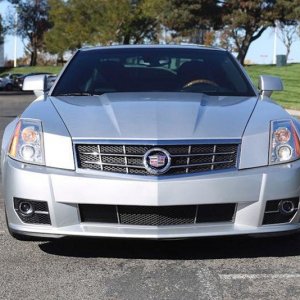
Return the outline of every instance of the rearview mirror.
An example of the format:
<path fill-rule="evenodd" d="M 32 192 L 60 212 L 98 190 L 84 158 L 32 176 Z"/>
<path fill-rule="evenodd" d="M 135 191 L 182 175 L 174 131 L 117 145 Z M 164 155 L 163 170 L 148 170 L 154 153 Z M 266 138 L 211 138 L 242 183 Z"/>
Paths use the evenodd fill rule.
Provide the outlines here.
<path fill-rule="evenodd" d="M 271 76 L 267 75 L 261 75 L 260 74 L 259 79 L 258 87 L 262 96 L 265 96 L 270 97 L 273 91 L 282 91 L 283 89 L 283 84 L 280 78 L 278 77 Z"/>
<path fill-rule="evenodd" d="M 24 78 L 23 87 L 22 86 L 23 91 L 34 91 L 34 94 L 38 97 L 46 93 L 51 88 L 55 81 L 57 77 L 56 75 L 47 75 L 41 74 L 43 75 L 34 75 L 28 76 Z"/>

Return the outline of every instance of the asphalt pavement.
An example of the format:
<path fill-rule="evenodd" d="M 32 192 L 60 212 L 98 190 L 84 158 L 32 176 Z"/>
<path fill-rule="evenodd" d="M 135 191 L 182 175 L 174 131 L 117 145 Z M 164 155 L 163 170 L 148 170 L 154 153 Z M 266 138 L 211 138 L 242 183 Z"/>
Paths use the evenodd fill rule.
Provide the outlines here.
<path fill-rule="evenodd" d="M 300 299 L 300 235 L 275 238 L 256 239 L 248 237 L 206 238 L 190 240 L 158 241 L 107 239 L 61 239 L 56 241 L 20 242 L 10 237 L 6 230 L 2 186 L 0 189 L 0 299 L 128 299 L 132 300 L 155 299 Z M 0 139 L 2 135 L 4 126 L 20 113 L 33 99 L 34 95 L 0 94 Z"/>

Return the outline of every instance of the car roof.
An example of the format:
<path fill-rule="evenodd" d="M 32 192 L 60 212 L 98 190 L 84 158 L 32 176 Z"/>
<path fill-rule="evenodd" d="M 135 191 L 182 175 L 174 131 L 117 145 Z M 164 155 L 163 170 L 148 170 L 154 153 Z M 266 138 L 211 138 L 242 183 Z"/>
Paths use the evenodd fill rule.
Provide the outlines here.
<path fill-rule="evenodd" d="M 89 51 L 107 49 L 148 49 L 156 49 L 154 48 L 161 49 L 198 49 L 215 51 L 219 51 L 226 52 L 227 50 L 221 48 L 210 46 L 201 45 L 195 44 L 157 44 L 153 45 L 120 45 L 104 46 L 88 47 L 84 47 L 79 50 L 82 51 Z"/>

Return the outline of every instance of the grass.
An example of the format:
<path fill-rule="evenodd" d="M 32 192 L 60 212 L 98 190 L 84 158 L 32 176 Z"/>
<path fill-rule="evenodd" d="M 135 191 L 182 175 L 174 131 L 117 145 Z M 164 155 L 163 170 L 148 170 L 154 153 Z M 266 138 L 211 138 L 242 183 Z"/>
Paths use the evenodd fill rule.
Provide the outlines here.
<path fill-rule="evenodd" d="M 28 66 L 24 67 L 19 67 L 15 68 L 7 69 L 0 74 L 9 73 L 14 73 L 23 74 L 35 72 L 45 72 L 49 73 L 58 74 L 62 68 L 61 66 L 35 66 L 33 67 Z"/>
<path fill-rule="evenodd" d="M 268 75 L 277 76 L 281 78 L 283 82 L 284 86 L 284 91 L 280 92 L 274 92 L 271 97 L 278 102 L 278 103 L 286 108 L 300 110 L 300 64 L 291 64 L 283 67 L 279 67 L 268 65 L 255 65 L 246 67 L 246 69 L 256 87 L 258 83 L 258 79 L 259 75 Z"/>
<path fill-rule="evenodd" d="M 278 67 L 270 65 L 259 65 L 247 66 L 246 69 L 252 80 L 255 86 L 257 86 L 258 80 L 259 75 L 268 75 L 279 76 L 283 80 L 284 86 L 284 92 L 273 92 L 272 98 L 278 102 L 278 103 L 286 108 L 300 110 L 300 64 L 291 64 L 283 67 Z M 60 66 L 38 66 L 34 67 L 20 67 L 13 69 L 9 69 L 2 73 L 12 72 L 10 73 L 19 73 L 44 72 L 48 72 L 58 74 L 62 67 Z"/>

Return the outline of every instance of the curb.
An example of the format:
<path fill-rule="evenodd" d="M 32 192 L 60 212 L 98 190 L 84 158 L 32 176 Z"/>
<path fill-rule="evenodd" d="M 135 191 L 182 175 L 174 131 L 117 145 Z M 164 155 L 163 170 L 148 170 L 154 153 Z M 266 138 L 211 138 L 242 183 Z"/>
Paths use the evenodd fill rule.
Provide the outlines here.
<path fill-rule="evenodd" d="M 300 117 L 300 111 L 296 110 L 286 109 L 287 112 L 293 116 Z"/>

